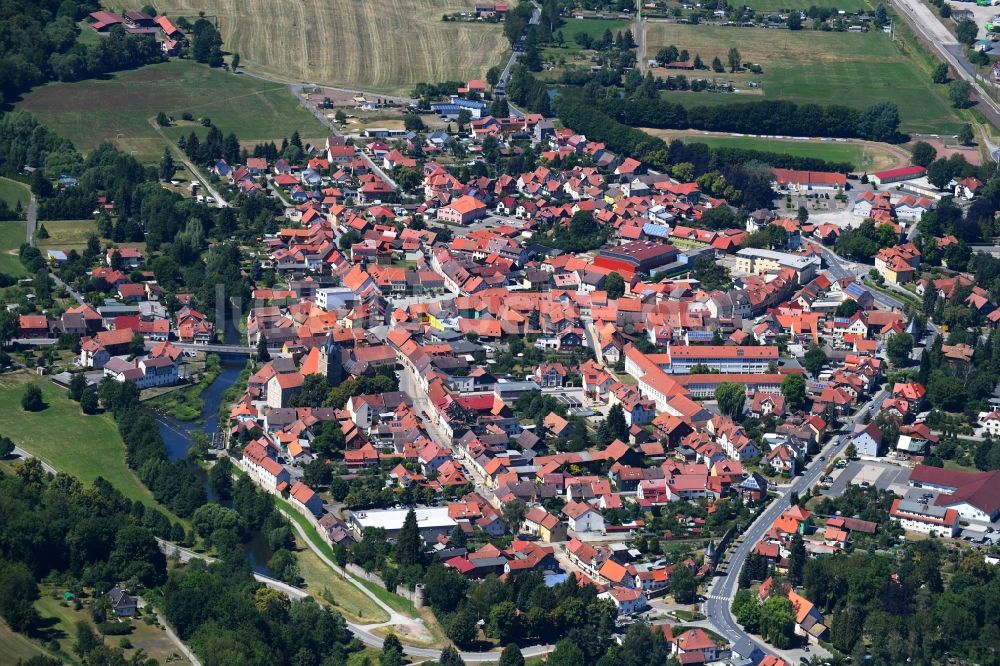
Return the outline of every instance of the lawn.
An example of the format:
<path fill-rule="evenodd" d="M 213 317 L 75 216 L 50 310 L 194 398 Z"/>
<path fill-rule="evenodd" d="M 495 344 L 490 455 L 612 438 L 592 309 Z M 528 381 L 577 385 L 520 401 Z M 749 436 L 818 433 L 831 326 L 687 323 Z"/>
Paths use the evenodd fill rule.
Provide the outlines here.
<path fill-rule="evenodd" d="M 27 271 L 21 263 L 19 257 L 19 248 L 26 240 L 26 223 L 22 221 L 2 221 L 0 225 L 0 272 L 16 278 L 27 276 Z"/>
<path fill-rule="evenodd" d="M 26 94 L 18 107 L 32 112 L 57 133 L 71 140 L 81 150 L 88 151 L 107 141 L 113 141 L 123 150 L 134 151 L 138 158 L 146 162 L 158 161 L 163 151 L 163 140 L 148 121 L 161 111 L 178 118 L 187 111 L 197 118 L 208 117 L 225 133 L 235 132 L 242 142 L 279 141 L 297 129 L 303 136 L 326 136 L 326 128 L 294 98 L 286 86 L 214 69 L 186 60 L 173 60 L 117 74 L 107 79 L 45 85 Z"/>
<path fill-rule="evenodd" d="M 18 201 L 20 202 L 26 216 L 27 209 L 30 199 L 30 192 L 27 186 L 14 180 L 8 178 L 0 177 L 0 200 L 6 202 L 9 209 L 14 210 Z"/>
<path fill-rule="evenodd" d="M 732 82 L 741 94 L 673 92 L 663 93 L 668 99 L 690 105 L 732 103 L 762 99 L 786 99 L 800 103 L 841 104 L 861 108 L 883 101 L 893 101 L 898 105 L 904 132 L 949 133 L 959 129 L 961 122 L 947 100 L 946 88 L 931 83 L 925 54 L 917 51 L 912 39 L 901 29 L 895 42 L 882 32 L 857 33 L 769 30 L 703 25 L 693 26 L 659 22 L 647 24 L 645 58 L 653 58 L 659 49 L 672 44 L 702 58 L 707 65 L 717 56 L 725 65 L 730 47 L 738 48 L 744 63 L 760 64 L 764 72 L 758 76 L 747 72 L 713 74 L 710 70 L 700 71 L 699 76 Z M 758 81 L 761 88 L 749 88 L 750 81 Z M 656 70 L 661 75 L 672 73 L 666 70 Z"/>
<path fill-rule="evenodd" d="M 836 141 L 804 140 L 780 140 L 760 137 L 708 135 L 699 132 L 650 129 L 644 130 L 667 141 L 677 138 L 689 143 L 703 143 L 712 147 L 738 148 L 780 153 L 794 156 L 816 158 L 834 162 L 847 162 L 852 164 L 855 169 L 882 169 L 908 164 L 908 155 L 905 151 L 882 144 Z"/>
<path fill-rule="evenodd" d="M 35 604 L 44 624 L 48 625 L 45 630 L 59 642 L 62 652 L 68 655 L 73 655 L 73 645 L 76 635 L 76 622 L 83 621 L 87 623 L 96 631 L 96 627 L 90 619 L 89 606 L 93 600 L 89 598 L 79 612 L 68 606 L 61 605 L 61 601 L 53 597 L 51 588 L 43 587 L 41 591 L 41 597 Z M 189 660 L 182 656 L 176 646 L 167 636 L 164 630 L 158 626 L 148 625 L 138 618 L 131 621 L 133 629 L 128 638 L 133 647 L 125 651 L 126 658 L 133 656 L 140 649 L 160 663 L 180 664 L 190 664 Z M 120 640 L 119 636 L 107 636 L 104 641 L 111 646 L 118 646 Z"/>
<path fill-rule="evenodd" d="M 562 32 L 567 46 L 576 46 L 575 37 L 579 34 L 586 34 L 596 41 L 601 39 L 605 30 L 610 30 L 613 36 L 617 33 L 633 27 L 632 22 L 616 19 L 597 19 L 587 18 L 579 19 L 567 18 L 556 32 Z"/>
<path fill-rule="evenodd" d="M 48 231 L 50 237 L 46 239 L 39 239 L 36 233 L 36 246 L 43 252 L 50 249 L 58 249 L 68 252 L 74 249 L 81 253 L 86 247 L 89 236 L 97 233 L 96 221 L 92 219 L 85 220 L 50 220 L 39 223 Z"/>
<path fill-rule="evenodd" d="M 211 20 L 218 20 L 226 50 L 240 53 L 242 66 L 251 71 L 288 82 L 311 82 L 376 92 L 409 94 L 415 83 L 482 78 L 491 66 L 500 64 L 509 51 L 500 23 L 443 22 L 443 14 L 471 11 L 476 4 L 471 0 L 304 0 L 283 4 L 278 12 L 272 0 L 162 0 L 156 4 L 158 10 L 169 15 L 194 17 L 202 9 Z"/>
<path fill-rule="evenodd" d="M 127 497 L 164 512 L 172 521 L 180 520 L 155 501 L 150 491 L 146 489 L 126 464 L 124 444 L 110 415 L 106 414 L 88 416 L 83 414 L 78 404 L 70 400 L 65 390 L 46 380 L 23 372 L 0 375 L 0 433 L 10 438 L 19 446 L 49 463 L 57 469 L 78 477 L 84 484 L 90 484 L 100 475 Z M 24 412 L 19 405 L 25 386 L 30 383 L 38 386 L 42 391 L 47 408 L 37 413 Z"/>

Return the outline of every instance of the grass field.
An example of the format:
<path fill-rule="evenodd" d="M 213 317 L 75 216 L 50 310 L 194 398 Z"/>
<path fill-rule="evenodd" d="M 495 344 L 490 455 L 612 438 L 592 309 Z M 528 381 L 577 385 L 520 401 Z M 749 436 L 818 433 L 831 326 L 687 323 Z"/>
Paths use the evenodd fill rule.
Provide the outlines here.
<path fill-rule="evenodd" d="M 180 520 L 156 502 L 151 494 L 126 465 L 124 444 L 109 414 L 88 416 L 83 414 L 78 404 L 69 399 L 66 392 L 49 381 L 22 372 L 0 375 L 0 433 L 10 438 L 19 446 L 50 463 L 57 469 L 78 477 L 85 484 L 91 483 L 100 475 L 126 496 L 163 512 L 174 521 Z M 25 412 L 20 406 L 20 400 L 25 388 L 31 382 L 41 389 L 48 408 L 36 413 Z"/>
<path fill-rule="evenodd" d="M 816 158 L 834 162 L 849 162 L 857 169 L 883 169 L 908 164 L 909 155 L 905 150 L 883 144 L 821 141 L 783 140 L 760 137 L 707 135 L 697 132 L 668 130 L 644 129 L 649 133 L 668 141 L 677 138 L 689 143 L 703 143 L 712 147 L 730 147 L 781 153 L 795 156 Z"/>
<path fill-rule="evenodd" d="M 769 30 L 703 25 L 693 26 L 656 22 L 646 25 L 646 58 L 653 58 L 659 49 L 672 44 L 699 55 L 707 65 L 717 55 L 725 64 L 730 47 L 738 48 L 744 63 L 760 64 L 764 74 L 755 75 L 748 72 L 715 74 L 705 70 L 699 75 L 733 82 L 735 87 L 747 91 L 741 94 L 675 92 L 666 94 L 670 100 L 687 104 L 720 104 L 761 99 L 786 99 L 800 103 L 841 104 L 861 108 L 883 101 L 894 101 L 899 107 L 903 132 L 940 133 L 958 131 L 961 122 L 947 101 L 946 88 L 932 84 L 923 58 L 910 40 L 893 42 L 881 32 L 857 33 Z M 749 88 L 749 81 L 760 81 L 762 93 Z"/>
<path fill-rule="evenodd" d="M 300 105 L 285 86 L 229 73 L 185 60 L 175 60 L 118 74 L 104 80 L 91 80 L 73 83 L 53 83 L 40 87 L 25 95 L 18 107 L 35 113 L 41 121 L 86 152 L 106 141 L 114 141 L 121 149 L 132 151 L 143 161 L 158 161 L 163 151 L 163 141 L 148 121 L 160 111 L 179 118 L 181 113 L 190 112 L 196 117 L 209 117 L 224 133 L 235 132 L 242 142 L 277 141 L 297 130 L 304 136 L 325 136 L 326 130 L 320 122 Z"/>
<path fill-rule="evenodd" d="M 90 235 L 97 233 L 96 220 L 90 219 L 88 220 L 51 220 L 42 222 L 51 237 L 47 239 L 39 239 L 36 234 L 36 246 L 43 251 L 50 249 L 59 249 L 67 252 L 74 249 L 81 253 L 86 247 L 87 240 Z"/>
<path fill-rule="evenodd" d="M 174 16 L 194 16 L 203 9 L 209 18 L 218 18 L 226 51 L 240 53 L 242 66 L 253 72 L 292 82 L 312 82 L 376 92 L 408 94 L 415 83 L 484 78 L 488 67 L 499 64 L 509 50 L 500 24 L 442 22 L 442 15 L 474 9 L 474 0 L 304 0 L 282 4 L 279 11 L 271 0 L 161 0 L 156 9 Z"/>
<path fill-rule="evenodd" d="M 4 621 L 0 619 L 0 646 L 2 646 L 3 656 L 5 663 L 17 664 L 23 661 L 27 661 L 33 657 L 41 655 L 52 658 L 51 654 L 40 646 L 21 634 L 13 631 Z"/>
<path fill-rule="evenodd" d="M 27 214 L 27 209 L 30 199 L 30 192 L 27 186 L 17 181 L 6 178 L 0 177 L 0 200 L 5 201 L 9 209 L 13 210 L 18 202 L 20 202 L 25 214 Z"/>
<path fill-rule="evenodd" d="M 307 590 L 318 602 L 327 604 L 344 614 L 352 621 L 360 623 L 372 623 L 388 621 L 389 615 L 353 585 L 335 573 L 296 535 L 296 547 L 295 556 Z"/>
<path fill-rule="evenodd" d="M 2 221 L 0 225 L 0 272 L 13 277 L 23 277 L 27 275 L 27 271 L 21 263 L 18 256 L 20 245 L 26 241 L 26 221 Z"/>
<path fill-rule="evenodd" d="M 598 40 L 602 37 L 605 30 L 610 30 L 613 36 L 619 31 L 623 32 L 632 27 L 632 22 L 616 19 L 593 19 L 589 18 L 579 19 L 567 18 L 557 31 L 562 32 L 567 46 L 576 46 L 575 39 L 577 34 L 588 34 L 593 40 Z"/>

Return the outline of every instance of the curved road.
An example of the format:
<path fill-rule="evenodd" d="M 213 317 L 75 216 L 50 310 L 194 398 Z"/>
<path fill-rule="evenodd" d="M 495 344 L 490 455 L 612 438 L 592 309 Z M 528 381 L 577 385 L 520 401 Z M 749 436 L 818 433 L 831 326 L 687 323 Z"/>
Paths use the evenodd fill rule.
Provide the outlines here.
<path fill-rule="evenodd" d="M 731 552 L 725 574 L 716 578 L 710 588 L 704 604 L 707 619 L 717 632 L 736 645 L 742 645 L 748 642 L 766 652 L 775 652 L 774 648 L 759 642 L 736 623 L 731 611 L 732 601 L 738 589 L 739 573 L 747 557 L 757 543 L 771 527 L 778 516 L 790 506 L 789 496 L 792 491 L 797 491 L 801 497 L 816 483 L 826 465 L 836 456 L 842 454 L 849 440 L 846 436 L 837 435 L 821 450 L 818 456 L 825 456 L 826 460 L 821 462 L 818 458 L 775 499 L 744 533 L 738 546 Z M 874 405 L 879 405 L 888 394 L 884 389 L 879 391 L 851 417 L 847 421 L 850 430 L 863 419 L 863 415 Z"/>

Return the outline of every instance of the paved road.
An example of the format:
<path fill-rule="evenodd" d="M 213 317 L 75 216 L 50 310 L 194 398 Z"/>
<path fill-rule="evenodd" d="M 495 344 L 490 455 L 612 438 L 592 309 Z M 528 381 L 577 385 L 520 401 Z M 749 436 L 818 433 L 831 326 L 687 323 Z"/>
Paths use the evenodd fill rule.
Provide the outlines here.
<path fill-rule="evenodd" d="M 732 601 L 738 589 L 738 576 L 747 556 L 773 524 L 776 518 L 790 506 L 789 497 L 791 491 L 797 491 L 801 497 L 816 483 L 828 461 L 841 454 L 848 441 L 846 437 L 835 436 L 821 451 L 819 456 L 826 456 L 825 462 L 818 459 L 788 486 L 781 496 L 774 500 L 744 533 L 742 542 L 732 551 L 726 569 L 726 574 L 715 579 L 710 589 L 704 605 L 706 616 L 716 631 L 734 644 L 744 644 L 748 641 L 768 652 L 776 652 L 772 647 L 763 646 L 737 624 L 731 612 Z M 862 421 L 864 414 L 875 405 L 879 404 L 889 393 L 881 389 L 847 421 L 851 428 Z M 794 657 L 789 663 L 798 663 Z"/>
<path fill-rule="evenodd" d="M 634 30 L 633 29 L 637 50 L 636 63 L 640 72 L 644 72 L 646 64 L 644 44 L 645 46 L 645 35 L 644 24 L 642 16 L 642 8 L 643 4 L 642 0 L 638 0 L 636 4 L 637 6 L 637 11 Z"/>
<path fill-rule="evenodd" d="M 212 185 L 208 179 L 202 176 L 200 170 L 190 161 L 185 153 L 177 147 L 176 143 L 167 138 L 162 129 L 153 117 L 147 121 L 161 137 L 165 143 L 169 146 L 174 157 L 183 163 L 193 179 L 197 179 L 206 192 L 213 197 L 214 201 L 213 206 L 217 208 L 225 208 L 230 207 L 228 203 L 216 189 Z"/>
<path fill-rule="evenodd" d="M 983 82 L 979 79 L 975 68 L 965 56 L 964 49 L 942 23 L 940 18 L 919 0 L 893 0 L 893 4 L 900 14 L 913 29 L 927 41 L 958 74 L 961 78 L 971 83 L 979 102 L 978 108 L 996 127 L 1000 127 L 1000 107 L 985 90 Z"/>
<path fill-rule="evenodd" d="M 84 304 L 85 300 L 84 296 L 72 288 L 54 273 L 49 272 L 53 281 L 59 286 L 65 288 L 72 298 L 79 304 Z"/>
<path fill-rule="evenodd" d="M 35 232 L 37 221 L 37 200 L 34 194 L 32 194 L 30 200 L 27 213 L 26 236 L 26 240 L 29 245 L 33 244 L 34 240 Z"/>
<path fill-rule="evenodd" d="M 834 278 L 838 280 L 848 277 L 859 279 L 866 275 L 872 267 L 865 264 L 852 262 L 841 257 L 828 248 L 818 243 L 812 243 L 815 247 L 819 248 L 830 272 Z M 869 289 L 876 303 L 881 306 L 888 309 L 905 310 L 905 304 L 898 299 L 873 289 Z"/>
<path fill-rule="evenodd" d="M 520 58 L 522 51 L 514 48 L 503 71 L 500 76 L 497 84 L 494 88 L 495 95 L 505 95 L 505 89 L 513 67 Z M 541 18 L 541 8 L 537 3 L 533 2 L 534 6 L 533 12 L 529 22 L 529 26 L 538 25 Z M 525 115 L 523 111 L 514 107 L 513 105 L 509 105 L 510 115 L 516 118 L 521 118 Z M 524 39 L 523 36 L 519 45 L 523 45 Z"/>
<path fill-rule="evenodd" d="M 33 454 L 19 447 L 15 446 L 13 453 L 14 456 L 24 459 L 35 457 Z M 58 473 L 55 467 L 50 464 L 43 459 L 38 458 L 44 470 L 48 473 L 54 476 Z"/>

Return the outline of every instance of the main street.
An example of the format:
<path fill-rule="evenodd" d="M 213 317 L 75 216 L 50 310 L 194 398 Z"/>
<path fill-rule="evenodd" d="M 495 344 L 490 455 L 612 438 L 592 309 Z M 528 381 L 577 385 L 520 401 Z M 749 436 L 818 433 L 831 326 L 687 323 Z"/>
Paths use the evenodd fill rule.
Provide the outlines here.
<path fill-rule="evenodd" d="M 837 434 L 833 436 L 817 456 L 813 463 L 782 492 L 749 527 L 742 535 L 742 541 L 731 552 L 724 575 L 715 578 L 706 597 L 704 608 L 707 620 L 717 632 L 735 645 L 743 646 L 749 643 L 760 648 L 765 652 L 776 652 L 791 663 L 798 663 L 799 653 L 791 651 L 781 651 L 762 644 L 738 625 L 731 612 L 732 601 L 738 589 L 739 573 L 747 557 L 754 547 L 771 527 L 778 516 L 790 506 L 790 495 L 793 491 L 804 497 L 817 481 L 823 470 L 833 458 L 842 454 L 849 440 L 847 436 Z M 874 394 L 870 400 L 862 405 L 846 422 L 848 433 L 856 425 L 862 422 L 864 415 L 878 405 L 889 395 L 884 389 Z"/>

